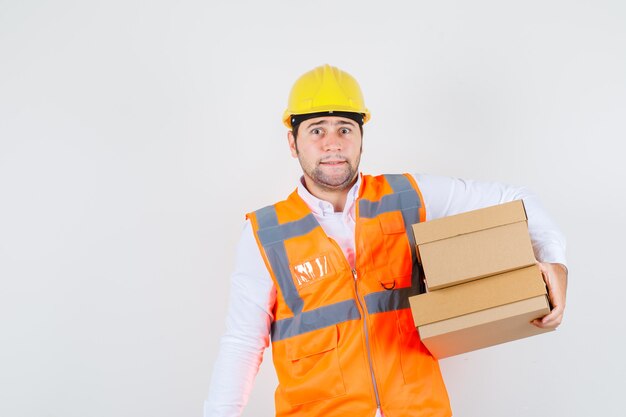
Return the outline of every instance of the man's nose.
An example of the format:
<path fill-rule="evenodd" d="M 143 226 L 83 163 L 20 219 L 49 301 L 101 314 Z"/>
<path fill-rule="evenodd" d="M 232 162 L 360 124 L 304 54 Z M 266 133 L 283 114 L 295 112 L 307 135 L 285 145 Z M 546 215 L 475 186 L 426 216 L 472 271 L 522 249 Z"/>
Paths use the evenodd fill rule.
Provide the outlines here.
<path fill-rule="evenodd" d="M 324 145 L 325 150 L 329 150 L 331 151 L 336 150 L 340 150 L 341 148 L 341 144 L 339 136 L 336 132 L 330 132 L 326 135 Z"/>

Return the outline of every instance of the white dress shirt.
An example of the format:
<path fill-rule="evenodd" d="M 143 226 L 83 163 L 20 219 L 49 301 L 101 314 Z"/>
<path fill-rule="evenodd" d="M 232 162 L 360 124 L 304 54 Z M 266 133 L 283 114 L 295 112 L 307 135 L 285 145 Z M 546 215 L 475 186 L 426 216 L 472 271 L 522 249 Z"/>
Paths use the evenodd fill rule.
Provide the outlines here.
<path fill-rule="evenodd" d="M 204 405 L 204 417 L 239 417 L 248 400 L 265 348 L 269 347 L 270 325 L 273 319 L 272 309 L 276 298 L 276 290 L 258 248 L 250 222 L 246 220 L 237 250 L 236 266 L 231 278 L 230 300 L 226 321 L 226 330 L 220 341 L 220 350 L 214 366 L 208 398 Z M 422 194 L 427 221 L 518 199 L 523 199 L 528 219 L 528 226 L 535 255 L 537 261 L 566 264 L 565 251 L 565 238 L 543 210 L 536 196 L 523 187 L 513 187 L 500 183 L 484 182 L 432 175 L 416 174 L 414 177 Z M 317 198 L 308 192 L 301 180 L 297 189 L 299 196 L 304 200 L 327 235 L 338 243 L 350 264 L 354 267 L 355 204 L 361 181 L 360 177 L 349 192 L 343 212 L 335 212 L 332 204 Z M 376 416 L 383 416 L 379 409 Z"/>

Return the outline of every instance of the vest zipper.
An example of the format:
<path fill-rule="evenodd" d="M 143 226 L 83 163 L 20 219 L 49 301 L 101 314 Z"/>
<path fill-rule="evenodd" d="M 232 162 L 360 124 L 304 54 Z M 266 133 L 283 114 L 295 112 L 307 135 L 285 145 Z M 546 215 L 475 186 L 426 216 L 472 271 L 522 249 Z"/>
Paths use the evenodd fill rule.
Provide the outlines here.
<path fill-rule="evenodd" d="M 355 286 L 355 292 L 357 300 L 362 312 L 363 316 L 363 326 L 366 342 L 367 355 L 370 369 L 370 373 L 375 395 L 377 407 L 379 409 L 381 408 L 379 396 L 378 389 L 374 372 L 373 363 L 371 355 L 370 346 L 369 335 L 367 326 L 366 311 L 358 291 L 358 279 L 356 269 L 352 269 L 352 273 L 354 278 Z"/>

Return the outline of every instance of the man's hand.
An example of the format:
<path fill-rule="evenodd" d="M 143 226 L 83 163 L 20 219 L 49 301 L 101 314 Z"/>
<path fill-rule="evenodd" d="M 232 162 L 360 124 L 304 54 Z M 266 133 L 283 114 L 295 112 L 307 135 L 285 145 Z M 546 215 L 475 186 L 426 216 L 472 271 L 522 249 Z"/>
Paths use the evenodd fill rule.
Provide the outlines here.
<path fill-rule="evenodd" d="M 554 329 L 559 326 L 562 320 L 565 307 L 567 283 L 567 269 L 564 265 L 556 263 L 537 263 L 540 268 L 547 286 L 549 299 L 553 308 L 550 313 L 543 317 L 532 321 L 535 326 L 546 329 Z"/>

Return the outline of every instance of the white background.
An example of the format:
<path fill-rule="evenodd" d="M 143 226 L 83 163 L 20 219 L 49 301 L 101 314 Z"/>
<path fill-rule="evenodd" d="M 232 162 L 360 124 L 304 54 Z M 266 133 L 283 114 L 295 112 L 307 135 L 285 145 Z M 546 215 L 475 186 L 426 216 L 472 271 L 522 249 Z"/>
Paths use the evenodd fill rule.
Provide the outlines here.
<path fill-rule="evenodd" d="M 353 74 L 361 84 L 373 119 L 366 125 L 362 171 L 370 173 L 424 172 L 526 185 L 536 192 L 568 238 L 570 283 L 565 321 L 558 331 L 441 361 L 456 417 L 623 416 L 623 389 L 625 376 L 623 239 L 625 228 L 626 7 L 623 1 L 264 1 L 0 1 L 0 415 L 8 417 L 200 416 L 222 330 L 234 253 L 245 213 L 284 197 L 294 188 L 300 166 L 289 156 L 285 130 L 280 121 L 290 87 L 300 74 L 327 62 Z M 267 354 L 245 416 L 272 416 L 275 375 Z"/>

